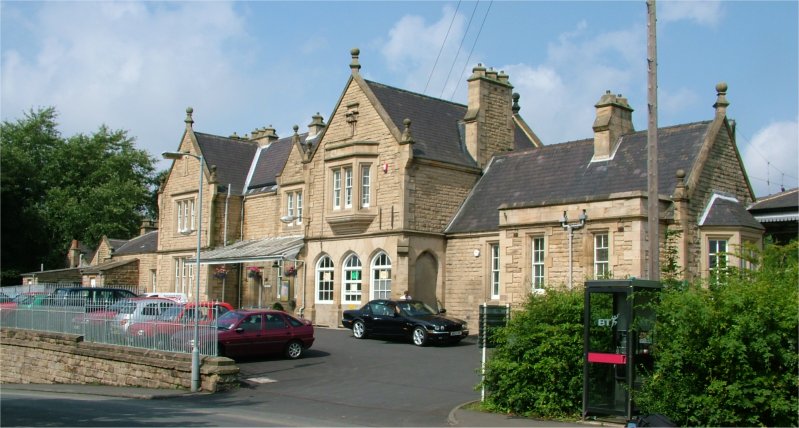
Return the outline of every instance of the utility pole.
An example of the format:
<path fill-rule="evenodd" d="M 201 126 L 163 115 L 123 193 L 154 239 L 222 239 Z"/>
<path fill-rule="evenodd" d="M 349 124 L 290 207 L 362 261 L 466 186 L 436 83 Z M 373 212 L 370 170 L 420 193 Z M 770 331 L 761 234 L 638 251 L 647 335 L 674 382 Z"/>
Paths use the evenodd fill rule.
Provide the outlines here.
<path fill-rule="evenodd" d="M 658 130 L 657 115 L 657 59 L 656 36 L 656 10 L 655 0 L 647 0 L 648 20 L 647 57 L 648 69 L 648 114 L 647 155 L 648 201 L 647 207 L 648 215 L 648 225 L 649 253 L 648 274 L 649 280 L 659 280 L 660 267 L 659 258 L 659 219 L 657 145 L 657 134 Z"/>

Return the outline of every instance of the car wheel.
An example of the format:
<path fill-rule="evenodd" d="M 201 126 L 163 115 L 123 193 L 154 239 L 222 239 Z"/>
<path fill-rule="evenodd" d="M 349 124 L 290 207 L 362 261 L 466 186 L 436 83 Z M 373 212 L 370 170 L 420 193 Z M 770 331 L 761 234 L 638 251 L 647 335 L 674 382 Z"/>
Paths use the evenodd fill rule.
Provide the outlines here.
<path fill-rule="evenodd" d="M 296 359 L 301 356 L 303 352 L 303 348 L 302 344 L 298 341 L 292 341 L 288 343 L 285 352 L 285 356 L 290 359 Z"/>
<path fill-rule="evenodd" d="M 414 345 L 419 346 L 425 346 L 427 342 L 427 335 L 426 330 L 422 327 L 416 327 L 413 331 L 412 338 Z"/>
<path fill-rule="evenodd" d="M 359 320 L 360 321 L 355 321 L 352 328 L 353 331 L 353 335 L 355 338 L 362 339 L 366 338 L 366 331 L 364 322 Z"/>
<path fill-rule="evenodd" d="M 220 343 L 218 343 L 217 350 L 217 356 L 227 356 L 225 350 L 224 345 L 223 345 Z"/>

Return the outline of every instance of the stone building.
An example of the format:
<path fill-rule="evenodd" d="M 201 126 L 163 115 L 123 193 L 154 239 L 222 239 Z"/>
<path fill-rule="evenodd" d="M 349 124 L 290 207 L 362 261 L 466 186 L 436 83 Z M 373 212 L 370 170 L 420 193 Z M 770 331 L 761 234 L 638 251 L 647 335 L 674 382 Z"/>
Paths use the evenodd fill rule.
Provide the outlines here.
<path fill-rule="evenodd" d="M 279 138 L 271 125 L 242 136 L 221 137 L 194 131 L 193 111 L 188 108 L 184 132 L 176 150 L 187 154 L 175 160 L 160 191 L 155 291 L 194 294 L 197 242 L 200 246 L 200 298 L 223 299 L 239 307 L 268 305 L 276 301 L 320 325 L 339 326 L 342 311 L 376 298 L 399 297 L 405 292 L 469 321 L 475 321 L 480 302 L 520 304 L 531 293 L 555 287 L 580 287 L 585 279 L 599 277 L 647 277 L 646 132 L 634 132 L 628 100 L 608 92 L 599 101 L 591 139 L 545 146 L 520 116 L 519 97 L 513 93 L 509 75 L 477 65 L 468 80 L 468 105 L 449 102 L 366 80 L 361 76 L 358 49 L 352 50 L 351 74 L 326 124 L 320 114 L 313 116 L 306 132 Z M 705 276 L 736 261 L 728 254 L 736 244 L 761 241 L 762 228 L 743 208 L 754 199 L 735 141 L 734 124 L 726 118 L 726 86 L 720 84 L 712 120 L 659 129 L 660 243 L 664 243 L 666 228 L 680 231 L 675 245 L 686 277 Z"/>

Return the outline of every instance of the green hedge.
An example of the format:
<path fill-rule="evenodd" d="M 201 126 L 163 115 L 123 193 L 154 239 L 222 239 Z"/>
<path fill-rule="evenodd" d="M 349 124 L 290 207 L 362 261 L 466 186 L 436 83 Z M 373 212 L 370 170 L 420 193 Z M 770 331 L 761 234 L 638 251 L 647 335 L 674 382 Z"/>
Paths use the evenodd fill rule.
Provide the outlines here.
<path fill-rule="evenodd" d="M 579 415 L 582 403 L 582 377 L 583 293 L 579 292 L 549 292 L 543 296 L 530 296 L 523 311 L 514 312 L 508 327 L 498 329 L 496 333 L 497 348 L 493 350 L 491 358 L 487 363 L 485 384 L 487 391 L 484 406 L 489 410 L 520 415 L 553 418 Z"/>
<path fill-rule="evenodd" d="M 663 413 L 680 425 L 741 426 L 797 426 L 799 410 L 799 349 L 797 338 L 799 332 L 798 259 L 797 245 L 796 241 L 785 247 L 769 245 L 755 256 L 759 269 L 753 272 L 738 272 L 733 269 L 722 283 L 710 286 L 698 282 L 687 286 L 667 287 L 662 294 L 655 331 L 656 366 L 636 400 L 643 413 Z M 582 408 L 583 290 L 572 292 L 549 291 L 545 296 L 531 296 L 522 311 L 514 312 L 510 325 L 497 331 L 497 347 L 488 363 L 484 386 L 487 392 L 484 408 L 492 411 L 547 418 L 579 417 Z"/>

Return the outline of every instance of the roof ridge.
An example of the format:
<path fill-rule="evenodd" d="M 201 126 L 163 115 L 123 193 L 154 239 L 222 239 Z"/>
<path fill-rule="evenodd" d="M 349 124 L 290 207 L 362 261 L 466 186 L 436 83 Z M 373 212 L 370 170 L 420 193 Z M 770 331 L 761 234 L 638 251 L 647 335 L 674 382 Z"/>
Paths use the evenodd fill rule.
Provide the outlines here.
<path fill-rule="evenodd" d="M 383 86 L 383 87 L 410 94 L 425 98 L 434 101 L 438 101 L 457 106 L 467 108 L 467 105 L 439 98 L 404 89 L 374 81 L 363 79 L 368 84 L 373 84 Z"/>

